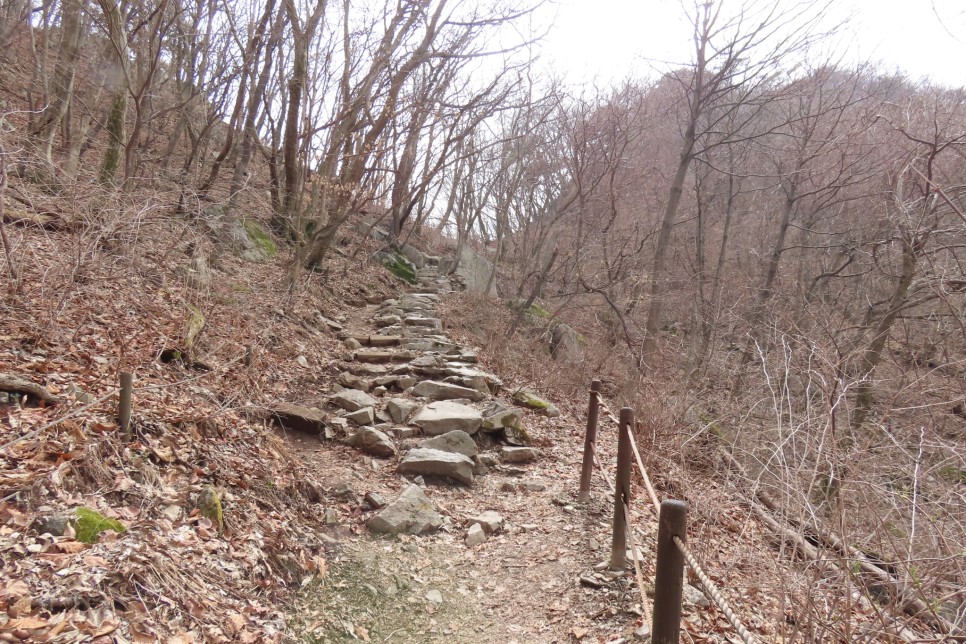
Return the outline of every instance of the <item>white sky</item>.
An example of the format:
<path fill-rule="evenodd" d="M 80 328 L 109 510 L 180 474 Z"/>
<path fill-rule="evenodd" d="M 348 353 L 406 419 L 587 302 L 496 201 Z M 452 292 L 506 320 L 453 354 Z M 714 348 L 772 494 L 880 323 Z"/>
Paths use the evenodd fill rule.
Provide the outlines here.
<path fill-rule="evenodd" d="M 556 0 L 557 19 L 543 46 L 544 62 L 573 83 L 596 82 L 602 85 L 632 74 L 645 77 L 655 69 L 663 72 L 668 66 L 647 60 L 686 63 L 690 61 L 691 32 L 679 0 Z M 842 0 L 833 6 L 836 21 L 853 14 L 842 41 L 850 46 L 847 59 L 880 61 L 888 72 L 900 68 L 914 81 L 927 76 L 934 82 L 955 87 L 966 86 L 966 0 Z"/>

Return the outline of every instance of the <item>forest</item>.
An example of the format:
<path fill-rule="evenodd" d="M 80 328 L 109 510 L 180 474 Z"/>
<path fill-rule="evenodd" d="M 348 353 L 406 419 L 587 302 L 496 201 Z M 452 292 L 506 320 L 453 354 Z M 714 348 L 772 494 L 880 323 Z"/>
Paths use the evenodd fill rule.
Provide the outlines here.
<path fill-rule="evenodd" d="M 707 1 L 681 3 L 690 28 L 691 59 L 602 87 L 575 86 L 556 74 L 539 49 L 554 13 L 544 2 L 421 0 L 358 2 L 351 0 L 6 0 L 0 7 L 0 222 L 3 250 L 2 343 L 17 343 L 33 324 L 31 346 L 77 344 L 85 288 L 114 288 L 117 275 L 147 280 L 181 262 L 181 286 L 224 261 L 226 240 L 240 236 L 268 261 L 256 270 L 279 300 L 264 311 L 302 306 L 323 291 L 341 306 L 356 276 L 353 262 L 372 253 L 377 228 L 385 228 L 389 246 L 413 245 L 439 254 L 471 251 L 490 262 L 485 294 L 495 290 L 508 311 L 483 294 L 463 294 L 452 316 L 494 364 L 525 371 L 526 353 L 557 345 L 561 326 L 573 335 L 580 356 L 566 368 L 543 371 L 544 385 L 581 407 L 589 380 L 600 377 L 610 401 L 637 409 L 636 434 L 666 488 L 692 501 L 701 537 L 713 538 L 720 526 L 713 501 L 700 499 L 703 485 L 733 486 L 736 495 L 767 507 L 782 565 L 795 566 L 805 546 L 823 548 L 825 565 L 774 582 L 790 626 L 772 641 L 942 641 L 966 632 L 966 104 L 966 87 L 947 87 L 834 55 L 827 4 Z M 875 613 L 890 636 L 860 634 L 856 604 Z M 24 419 L 4 425 L 4 469 L 16 468 L 6 441 L 31 427 Z M 117 365 L 136 362 L 134 345 L 115 331 Z M 15 353 L 0 358 L 0 372 L 23 373 Z M 934 640 L 905 637 L 915 624 L 925 624 Z M 12 480 L 0 476 L 6 505 Z"/>

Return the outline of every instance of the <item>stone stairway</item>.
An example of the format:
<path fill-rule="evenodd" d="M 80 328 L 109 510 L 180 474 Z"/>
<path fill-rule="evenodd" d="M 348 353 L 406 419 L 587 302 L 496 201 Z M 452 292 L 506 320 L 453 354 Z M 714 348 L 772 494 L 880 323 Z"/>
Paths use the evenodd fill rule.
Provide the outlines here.
<path fill-rule="evenodd" d="M 506 392 L 499 377 L 478 367 L 476 351 L 461 346 L 447 335 L 436 309 L 441 296 L 455 288 L 449 278 L 440 275 L 436 264 L 429 264 L 417 271 L 419 283 L 415 291 L 384 301 L 372 310 L 371 328 L 342 331 L 343 342 L 351 352 L 341 364 L 337 383 L 326 400 L 313 409 L 284 403 L 273 410 L 282 426 L 318 431 L 325 439 L 342 441 L 375 458 L 393 459 L 397 474 L 411 482 L 394 501 L 369 500 L 376 512 L 366 523 L 373 532 L 423 534 L 437 530 L 445 521 L 422 491 L 427 479 L 449 485 L 473 486 L 475 479 L 493 470 L 516 469 L 541 457 L 540 451 L 530 446 L 523 424 L 525 407 L 550 416 L 559 414 L 553 405 L 526 390 Z M 466 538 L 475 542 L 485 539 L 503 520 L 489 515 L 471 523 Z"/>

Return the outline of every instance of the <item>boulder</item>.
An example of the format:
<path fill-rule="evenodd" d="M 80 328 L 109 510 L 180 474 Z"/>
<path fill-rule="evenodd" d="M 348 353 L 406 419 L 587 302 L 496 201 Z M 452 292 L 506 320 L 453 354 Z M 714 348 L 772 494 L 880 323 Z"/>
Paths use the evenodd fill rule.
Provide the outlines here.
<path fill-rule="evenodd" d="M 413 394 L 437 400 L 467 399 L 476 401 L 481 400 L 485 397 L 482 393 L 474 389 L 440 381 L 427 380 L 419 383 L 413 389 Z"/>
<path fill-rule="evenodd" d="M 348 389 L 353 389 L 368 392 L 372 387 L 372 383 L 366 379 L 348 372 L 342 372 L 337 379 L 337 383 Z"/>
<path fill-rule="evenodd" d="M 475 433 L 480 426 L 482 419 L 479 411 L 466 405 L 449 401 L 442 401 L 428 404 L 413 418 L 412 423 L 422 428 L 427 435 L 434 436 L 454 430 L 460 430 L 470 434 Z"/>
<path fill-rule="evenodd" d="M 392 398 L 388 400 L 386 409 L 394 423 L 404 423 L 418 405 L 417 403 L 404 398 Z"/>
<path fill-rule="evenodd" d="M 464 245 L 461 249 L 454 272 L 452 268 L 455 260 L 451 257 L 440 260 L 440 273 L 447 274 L 453 272 L 463 283 L 466 289 L 472 292 L 483 293 L 491 297 L 497 297 L 495 279 L 488 291 L 487 288 L 492 270 L 492 264 L 487 260 L 479 255 L 469 247 Z"/>
<path fill-rule="evenodd" d="M 426 440 L 419 444 L 421 448 L 435 449 L 447 452 L 457 453 L 471 458 L 475 456 L 479 453 L 479 449 L 472 437 L 464 431 L 458 430 L 453 430 Z"/>
<path fill-rule="evenodd" d="M 394 534 L 424 534 L 436 531 L 443 525 L 444 519 L 435 509 L 418 485 L 410 485 L 403 492 L 397 500 L 391 503 L 369 520 L 368 527 L 372 532 Z"/>
<path fill-rule="evenodd" d="M 583 354 L 578 335 L 574 329 L 565 323 L 559 323 L 552 328 L 551 332 L 550 343 L 551 355 L 555 360 L 566 363 L 576 363 L 582 360 Z"/>
<path fill-rule="evenodd" d="M 346 442 L 350 445 L 356 447 L 369 454 L 379 457 L 390 457 L 396 454 L 396 448 L 389 436 L 381 431 L 371 428 L 362 428 L 350 437 Z"/>
<path fill-rule="evenodd" d="M 330 397 L 330 401 L 335 404 L 350 412 L 369 407 L 375 407 L 377 403 L 375 399 L 364 391 L 353 389 L 346 389 Z"/>
<path fill-rule="evenodd" d="M 427 258 L 425 254 L 409 244 L 402 244 L 398 249 L 399 254 L 407 259 L 418 269 L 423 269 L 427 264 Z"/>
<path fill-rule="evenodd" d="M 424 475 L 445 477 L 468 485 L 473 482 L 473 461 L 468 457 L 460 454 L 422 447 L 410 450 L 399 464 L 398 471 L 402 474 Z"/>

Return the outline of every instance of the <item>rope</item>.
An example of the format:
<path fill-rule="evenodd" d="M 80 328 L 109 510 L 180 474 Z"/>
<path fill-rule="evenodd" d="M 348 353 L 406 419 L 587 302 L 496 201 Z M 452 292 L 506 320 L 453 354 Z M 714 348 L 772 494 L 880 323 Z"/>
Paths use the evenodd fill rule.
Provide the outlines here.
<path fill-rule="evenodd" d="M 757 641 L 740 620 L 714 584 L 700 566 L 696 559 L 689 550 L 683 541 L 677 535 L 673 535 L 672 539 L 685 558 L 688 564 L 697 575 L 705 590 L 715 602 L 746 644 L 756 644 Z"/>
<path fill-rule="evenodd" d="M 742 639 L 747 644 L 756 644 L 757 640 L 743 624 L 728 603 L 681 539 L 677 535 L 673 535 L 672 540 L 682 553 L 688 564 L 696 574 L 706 592 L 719 608 Z M 634 434 L 628 426 L 627 431 L 638 470 L 643 480 L 655 512 L 660 517 L 660 503 L 642 460 Z M 620 427 L 620 422 L 607 407 L 600 395 L 599 403 L 600 407 L 609 418 Z M 594 460 L 597 467 L 604 473 L 594 452 Z M 628 525 L 630 525 L 630 519 L 625 505 L 625 514 Z M 616 494 L 615 489 L 604 476 L 612 492 Z M 635 568 L 637 551 L 635 545 L 634 550 Z M 627 534 L 633 534 L 633 528 Z"/>
<path fill-rule="evenodd" d="M 642 611 L 645 623 L 651 623 L 650 611 L 648 609 L 643 575 L 638 558 L 639 553 L 633 533 L 636 528 L 631 521 L 628 504 L 623 502 L 622 506 L 625 517 L 625 522 L 627 526 L 631 528 L 627 533 L 632 549 L 632 559 L 634 566 L 641 602 Z M 601 466 L 596 453 L 596 443 L 591 443 L 591 453 L 598 472 L 604 480 L 608 487 L 612 495 L 616 498 L 616 487 Z"/>

